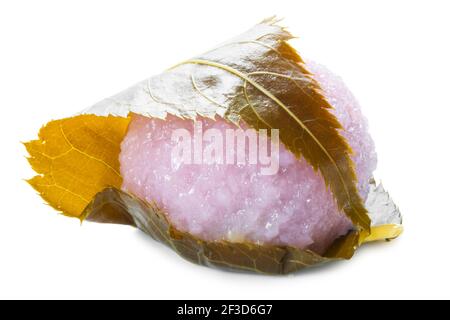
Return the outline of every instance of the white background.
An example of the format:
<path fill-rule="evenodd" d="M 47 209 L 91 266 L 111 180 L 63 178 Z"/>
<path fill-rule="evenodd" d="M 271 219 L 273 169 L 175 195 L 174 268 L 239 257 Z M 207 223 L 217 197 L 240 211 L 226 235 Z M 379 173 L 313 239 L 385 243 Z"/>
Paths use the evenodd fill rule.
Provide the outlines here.
<path fill-rule="evenodd" d="M 450 8 L 447 1 L 243 1 L 130 1 L 1 1 L 0 3 L 0 93 L 1 121 L 0 298 L 293 298 L 450 298 L 449 225 L 450 221 L 449 194 L 450 61 Z M 328 265 L 285 277 L 272 277 L 230 273 L 197 266 L 184 261 L 171 251 L 129 227 L 85 223 L 81 228 L 78 221 L 60 216 L 42 201 L 23 179 L 33 176 L 25 158 L 25 151 L 20 142 L 34 139 L 40 126 L 50 120 L 69 116 L 88 106 L 178 62 L 208 49 L 273 14 L 286 18 L 282 23 L 300 38 L 292 42 L 304 56 L 323 63 L 342 76 L 358 98 L 369 120 L 379 156 L 379 168 L 375 175 L 383 181 L 404 215 L 405 234 L 394 242 L 364 246 L 351 261 Z"/>

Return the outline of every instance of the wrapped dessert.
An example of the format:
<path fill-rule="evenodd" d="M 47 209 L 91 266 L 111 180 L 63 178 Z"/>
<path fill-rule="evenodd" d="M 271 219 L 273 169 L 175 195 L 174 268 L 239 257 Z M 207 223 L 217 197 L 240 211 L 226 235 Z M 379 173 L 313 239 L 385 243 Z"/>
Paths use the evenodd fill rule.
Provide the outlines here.
<path fill-rule="evenodd" d="M 85 110 L 76 116 L 49 122 L 39 131 L 39 139 L 26 143 L 30 165 L 39 174 L 28 181 L 47 203 L 65 215 L 88 221 L 123 224 L 137 227 L 190 261 L 203 265 L 268 274 L 285 274 L 313 265 L 335 260 L 351 258 L 358 247 L 364 242 L 396 238 L 402 231 L 400 212 L 381 185 L 376 186 L 372 174 L 376 167 L 376 154 L 366 121 L 356 100 L 340 79 L 322 66 L 311 61 L 304 61 L 287 42 L 292 36 L 271 17 L 237 37 L 200 56 L 185 61 Z"/>

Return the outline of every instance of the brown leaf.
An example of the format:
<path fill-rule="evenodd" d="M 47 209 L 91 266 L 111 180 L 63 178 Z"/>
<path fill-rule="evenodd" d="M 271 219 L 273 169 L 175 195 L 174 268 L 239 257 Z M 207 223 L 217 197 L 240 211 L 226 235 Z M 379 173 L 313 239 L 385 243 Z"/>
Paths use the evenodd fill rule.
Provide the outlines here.
<path fill-rule="evenodd" d="M 403 231 L 399 219 L 400 215 L 395 205 L 381 186 L 377 186 L 372 182 L 369 197 L 368 204 L 371 209 L 371 215 L 381 217 L 380 212 L 387 213 L 386 208 L 391 208 L 383 219 L 383 224 L 373 226 L 374 233 L 378 238 L 373 237 L 366 239 L 367 232 L 360 233 L 353 231 L 335 241 L 323 256 L 317 254 L 311 251 L 288 246 L 260 245 L 249 243 L 238 243 L 227 241 L 205 241 L 188 233 L 177 230 L 169 221 L 166 214 L 154 203 L 150 204 L 116 188 L 107 188 L 97 194 L 81 215 L 79 219 L 93 222 L 123 224 L 138 228 L 149 235 L 154 239 L 168 246 L 183 258 L 197 264 L 233 270 L 253 272 L 265 274 L 286 274 L 298 271 L 305 268 L 328 262 L 351 258 L 359 245 L 367 241 L 372 241 L 396 238 Z"/>
<path fill-rule="evenodd" d="M 167 245 L 185 259 L 197 264 L 235 270 L 269 274 L 284 274 L 294 272 L 310 266 L 338 259 L 350 258 L 348 252 L 354 252 L 358 239 L 353 232 L 336 243 L 323 258 L 313 252 L 288 246 L 280 246 L 260 245 L 249 243 L 235 243 L 227 241 L 205 241 L 185 232 L 181 232 L 171 225 L 167 219 L 167 215 L 154 204 L 149 204 L 127 193 L 114 188 L 107 188 L 98 194 L 82 214 L 81 219 L 94 222 L 127 224 L 138 228 L 148 234 L 154 239 Z M 339 256 L 342 251 L 345 255 Z"/>
<path fill-rule="evenodd" d="M 357 190 L 355 169 L 351 156 L 352 150 L 340 132 L 342 126 L 330 111 L 332 107 L 324 97 L 318 84 L 309 73 L 299 55 L 286 41 L 293 37 L 285 29 L 277 25 L 275 19 L 268 19 L 243 34 L 200 56 L 181 63 L 163 73 L 150 78 L 124 91 L 93 106 L 84 112 L 100 115 L 121 115 L 126 116 L 131 112 L 154 117 L 164 118 L 167 113 L 186 118 L 193 118 L 199 115 L 212 118 L 218 115 L 237 124 L 243 119 L 252 128 L 279 129 L 281 142 L 298 158 L 304 157 L 314 169 L 319 171 L 336 199 L 339 207 L 362 230 L 370 231 L 370 220 Z"/>

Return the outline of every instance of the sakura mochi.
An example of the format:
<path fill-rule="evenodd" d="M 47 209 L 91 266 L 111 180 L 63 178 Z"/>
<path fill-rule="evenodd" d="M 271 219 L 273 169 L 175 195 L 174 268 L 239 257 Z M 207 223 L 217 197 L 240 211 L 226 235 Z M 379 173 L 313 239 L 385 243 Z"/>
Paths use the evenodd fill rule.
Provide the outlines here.
<path fill-rule="evenodd" d="M 177 144 L 171 139 L 173 131 L 182 128 L 194 135 L 195 126 L 192 120 L 183 120 L 170 115 L 164 120 L 133 114 L 127 134 L 121 144 L 120 171 L 123 177 L 122 189 L 150 202 L 155 201 L 168 215 L 169 220 L 179 229 L 197 236 L 207 241 L 224 240 L 235 242 L 247 241 L 261 244 L 288 245 L 323 253 L 335 239 L 346 234 L 353 226 L 351 222 L 339 209 L 331 192 L 326 186 L 322 177 L 303 159 L 298 159 L 281 144 L 279 148 L 279 167 L 276 174 L 263 175 L 259 164 L 183 164 L 174 166 L 172 150 Z M 359 194 L 365 201 L 369 190 L 369 181 L 376 166 L 376 155 L 373 141 L 368 132 L 368 126 L 358 103 L 341 79 L 322 66 L 311 62 L 307 66 L 323 89 L 326 97 L 334 108 L 333 112 L 343 126 L 342 134 L 348 141 L 354 152 L 352 157 L 356 167 Z M 237 129 L 234 125 L 218 117 L 214 120 L 199 117 L 203 131 L 213 128 L 222 132 L 224 137 L 226 129 Z M 237 155 L 237 143 L 233 152 Z"/>
<path fill-rule="evenodd" d="M 38 139 L 25 143 L 30 164 L 37 174 L 28 181 L 49 205 L 65 215 L 87 221 L 128 225 L 139 229 L 193 263 L 232 270 L 268 274 L 288 274 L 316 264 L 351 258 L 359 246 L 366 242 L 396 238 L 403 232 L 401 214 L 386 191 L 372 177 L 378 160 L 366 121 L 357 102 L 342 80 L 320 65 L 303 59 L 288 42 L 293 37 L 274 17 L 264 20 L 243 33 L 200 55 L 184 60 L 170 67 L 161 66 L 163 71 L 97 103 L 72 117 L 51 121 L 41 128 Z"/>

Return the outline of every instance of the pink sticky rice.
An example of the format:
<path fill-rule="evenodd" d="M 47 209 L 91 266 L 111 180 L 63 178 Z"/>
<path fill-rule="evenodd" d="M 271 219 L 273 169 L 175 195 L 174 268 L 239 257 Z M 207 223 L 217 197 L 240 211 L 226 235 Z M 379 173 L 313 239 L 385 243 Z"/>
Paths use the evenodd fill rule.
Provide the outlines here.
<path fill-rule="evenodd" d="M 194 128 L 192 120 L 183 120 L 169 115 L 166 120 L 155 119 L 133 114 L 128 131 L 121 145 L 120 163 L 123 180 L 122 189 L 150 202 L 155 202 L 167 212 L 169 219 L 177 229 L 188 232 L 208 241 L 225 240 L 236 242 L 244 241 L 261 244 L 287 245 L 323 253 L 335 239 L 347 233 L 353 226 L 347 217 L 339 210 L 331 192 L 326 187 L 322 177 L 303 159 L 298 160 L 280 144 L 279 169 L 275 175 L 261 175 L 260 165 L 200 164 L 182 164 L 174 167 L 172 153 L 175 142 L 171 138 L 174 129 L 185 128 L 193 135 Z M 358 103 L 341 79 L 322 66 L 308 62 L 308 67 L 322 87 L 328 100 L 334 108 L 333 112 L 345 128 L 341 133 L 348 141 L 354 151 L 353 159 L 356 166 L 360 196 L 365 200 L 368 193 L 368 183 L 377 162 L 374 144 L 368 132 L 367 122 L 362 114 Z M 213 128 L 223 131 L 237 128 L 217 116 L 216 121 L 199 117 L 204 131 Z"/>

